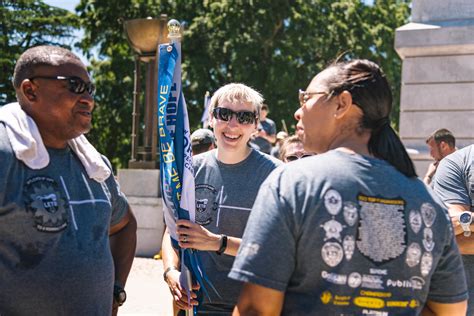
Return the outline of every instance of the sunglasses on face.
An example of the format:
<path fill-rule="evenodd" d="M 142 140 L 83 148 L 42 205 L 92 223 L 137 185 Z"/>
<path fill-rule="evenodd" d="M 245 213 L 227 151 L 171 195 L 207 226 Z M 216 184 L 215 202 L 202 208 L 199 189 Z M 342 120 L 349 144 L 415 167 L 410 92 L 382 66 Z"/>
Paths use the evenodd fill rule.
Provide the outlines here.
<path fill-rule="evenodd" d="M 257 117 L 255 112 L 245 111 L 241 111 L 235 112 L 227 108 L 220 107 L 216 107 L 213 111 L 213 116 L 217 119 L 222 121 L 229 122 L 235 114 L 235 116 L 237 121 L 241 124 L 252 124 L 256 121 Z"/>
<path fill-rule="evenodd" d="M 284 158 L 288 161 L 293 161 L 304 158 L 309 157 L 314 155 L 308 154 L 304 154 L 299 156 L 297 155 L 289 155 Z"/>
<path fill-rule="evenodd" d="M 95 85 L 91 82 L 87 83 L 79 77 L 73 76 L 35 76 L 33 77 L 28 79 L 32 82 L 35 78 L 36 79 L 61 80 L 63 80 L 67 81 L 68 85 L 68 90 L 73 93 L 76 94 L 82 94 L 86 91 L 92 96 L 94 96 L 96 89 Z"/>

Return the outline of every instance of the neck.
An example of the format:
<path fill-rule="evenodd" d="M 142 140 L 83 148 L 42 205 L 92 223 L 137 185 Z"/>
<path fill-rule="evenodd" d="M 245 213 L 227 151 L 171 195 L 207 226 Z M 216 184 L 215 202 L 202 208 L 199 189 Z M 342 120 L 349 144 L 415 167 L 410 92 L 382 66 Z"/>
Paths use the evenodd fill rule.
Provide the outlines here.
<path fill-rule="evenodd" d="M 240 150 L 232 151 L 231 152 L 222 150 L 222 149 L 217 148 L 216 152 L 216 156 L 219 161 L 226 164 L 236 164 L 244 160 L 248 157 L 252 150 L 251 148 L 246 145 L 245 147 Z"/>
<path fill-rule="evenodd" d="M 60 140 L 55 137 L 53 137 L 47 133 L 43 132 L 40 131 L 41 136 L 45 147 L 56 149 L 63 149 L 67 147 L 67 141 Z"/>
<path fill-rule="evenodd" d="M 359 136 L 355 131 L 350 137 L 337 139 L 332 143 L 328 149 L 329 150 L 335 149 L 351 153 L 358 154 L 366 156 L 373 156 L 369 151 L 368 147 L 368 143 L 371 135 L 370 132 L 365 132 Z"/>

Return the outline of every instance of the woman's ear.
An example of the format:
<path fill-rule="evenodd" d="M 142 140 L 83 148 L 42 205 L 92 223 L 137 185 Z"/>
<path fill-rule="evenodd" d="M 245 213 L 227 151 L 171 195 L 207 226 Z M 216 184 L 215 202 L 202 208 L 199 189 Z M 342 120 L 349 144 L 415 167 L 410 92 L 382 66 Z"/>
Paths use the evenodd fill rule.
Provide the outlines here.
<path fill-rule="evenodd" d="M 344 91 L 338 95 L 337 98 L 337 102 L 336 110 L 334 114 L 335 118 L 341 118 L 345 116 L 349 111 L 352 107 L 353 103 L 352 101 L 352 97 L 351 93 L 347 91 Z"/>

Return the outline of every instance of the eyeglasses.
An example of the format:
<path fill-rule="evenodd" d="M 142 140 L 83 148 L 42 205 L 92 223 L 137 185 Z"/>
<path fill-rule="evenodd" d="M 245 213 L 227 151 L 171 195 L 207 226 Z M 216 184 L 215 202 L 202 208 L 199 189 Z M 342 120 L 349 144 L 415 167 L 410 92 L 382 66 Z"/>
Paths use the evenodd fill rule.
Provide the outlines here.
<path fill-rule="evenodd" d="M 227 122 L 231 120 L 234 114 L 239 124 L 252 124 L 256 121 L 257 117 L 256 113 L 255 112 L 247 111 L 241 111 L 235 112 L 227 108 L 220 107 L 216 107 L 213 111 L 213 114 L 214 118 Z"/>
<path fill-rule="evenodd" d="M 314 155 L 311 154 L 305 154 L 301 155 L 291 155 L 285 156 L 285 159 L 290 162 L 293 161 L 304 158 L 309 157 Z"/>
<path fill-rule="evenodd" d="M 94 96 L 96 89 L 95 85 L 91 82 L 87 83 L 82 79 L 78 77 L 74 76 L 35 76 L 28 79 L 31 81 L 38 78 L 42 79 L 57 80 L 66 80 L 68 83 L 68 90 L 73 93 L 78 94 L 82 94 L 86 91 L 92 96 Z"/>
<path fill-rule="evenodd" d="M 298 93 L 300 106 L 303 106 L 308 101 L 311 96 L 319 94 L 323 94 L 327 95 L 329 93 L 325 92 L 309 92 L 299 89 L 299 91 Z"/>

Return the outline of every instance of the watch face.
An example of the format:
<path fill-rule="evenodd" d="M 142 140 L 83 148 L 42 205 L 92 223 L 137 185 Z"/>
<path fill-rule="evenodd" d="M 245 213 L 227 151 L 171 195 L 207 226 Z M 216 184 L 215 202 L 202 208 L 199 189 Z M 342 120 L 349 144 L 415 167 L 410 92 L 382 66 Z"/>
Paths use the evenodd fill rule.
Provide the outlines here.
<path fill-rule="evenodd" d="M 471 221 L 471 215 L 469 213 L 465 212 L 460 215 L 460 222 L 464 224 L 469 224 Z"/>

